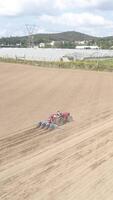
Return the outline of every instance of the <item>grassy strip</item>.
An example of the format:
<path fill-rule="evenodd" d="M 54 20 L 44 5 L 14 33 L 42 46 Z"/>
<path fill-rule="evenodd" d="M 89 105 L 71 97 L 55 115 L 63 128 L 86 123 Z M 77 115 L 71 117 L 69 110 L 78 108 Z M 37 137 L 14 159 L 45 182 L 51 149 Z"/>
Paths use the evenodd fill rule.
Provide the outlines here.
<path fill-rule="evenodd" d="M 97 71 L 107 71 L 112 72 L 113 70 L 113 59 L 96 60 L 81 60 L 69 62 L 59 61 L 55 62 L 57 61 L 52 62 L 48 61 L 38 61 L 24 60 L 20 59 L 4 58 L 0 58 L 0 62 L 12 63 L 16 63 L 27 64 L 36 66 L 45 67 L 56 68 L 73 69 L 81 69 Z"/>

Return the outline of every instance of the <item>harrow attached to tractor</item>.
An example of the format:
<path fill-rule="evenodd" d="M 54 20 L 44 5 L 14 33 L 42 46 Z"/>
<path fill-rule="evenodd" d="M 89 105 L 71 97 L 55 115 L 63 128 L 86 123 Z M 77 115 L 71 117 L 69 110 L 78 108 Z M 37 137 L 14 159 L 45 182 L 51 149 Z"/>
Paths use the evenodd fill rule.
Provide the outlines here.
<path fill-rule="evenodd" d="M 64 125 L 65 123 L 73 121 L 73 119 L 71 115 L 69 114 L 71 113 L 65 112 L 61 112 L 57 111 L 57 113 L 53 114 L 51 114 L 47 120 L 39 121 L 37 126 L 39 129 L 39 127 L 43 129 L 47 129 L 52 130 L 59 127 L 60 126 Z"/>

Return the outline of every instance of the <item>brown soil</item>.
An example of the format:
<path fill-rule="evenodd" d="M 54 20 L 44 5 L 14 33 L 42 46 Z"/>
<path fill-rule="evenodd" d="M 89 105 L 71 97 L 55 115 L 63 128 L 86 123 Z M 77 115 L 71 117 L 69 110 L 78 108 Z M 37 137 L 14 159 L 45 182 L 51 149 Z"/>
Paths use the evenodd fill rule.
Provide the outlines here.
<path fill-rule="evenodd" d="M 30 66 L 15 64 L 5 64 L 1 63 L 0 66 L 0 199 L 7 200 L 80 200 L 113 200 L 113 110 L 113 74 L 104 72 L 91 72 L 87 71 L 39 68 Z M 73 115 L 74 121 L 69 123 L 54 131 L 42 130 L 36 128 L 36 122 L 41 119 L 46 119 L 50 113 L 57 111 L 57 110 L 68 111 Z"/>

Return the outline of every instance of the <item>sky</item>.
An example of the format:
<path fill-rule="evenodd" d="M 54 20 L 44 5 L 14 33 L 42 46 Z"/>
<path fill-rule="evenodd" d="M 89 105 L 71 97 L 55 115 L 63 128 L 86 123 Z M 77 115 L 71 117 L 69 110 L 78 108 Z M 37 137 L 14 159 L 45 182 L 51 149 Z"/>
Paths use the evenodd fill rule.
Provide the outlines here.
<path fill-rule="evenodd" d="M 19 36 L 28 34 L 28 31 L 35 33 L 52 33 L 70 31 L 75 31 L 95 36 L 109 36 L 113 35 L 113 0 L 0 0 L 0 37 Z"/>

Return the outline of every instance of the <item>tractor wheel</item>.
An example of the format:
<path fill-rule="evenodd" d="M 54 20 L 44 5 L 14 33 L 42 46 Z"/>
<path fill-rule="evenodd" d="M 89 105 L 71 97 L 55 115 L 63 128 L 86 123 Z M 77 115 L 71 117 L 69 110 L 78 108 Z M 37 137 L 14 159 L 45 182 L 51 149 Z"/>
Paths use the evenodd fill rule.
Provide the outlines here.
<path fill-rule="evenodd" d="M 61 126 L 65 124 L 65 122 L 63 118 L 61 116 L 59 119 L 58 117 L 55 121 L 55 124 L 59 126 Z"/>
<path fill-rule="evenodd" d="M 59 122 L 59 126 L 61 126 L 65 124 L 65 122 L 63 118 L 60 118 Z"/>
<path fill-rule="evenodd" d="M 73 121 L 73 119 L 71 115 L 69 115 L 67 119 L 67 122 L 69 122 Z"/>

